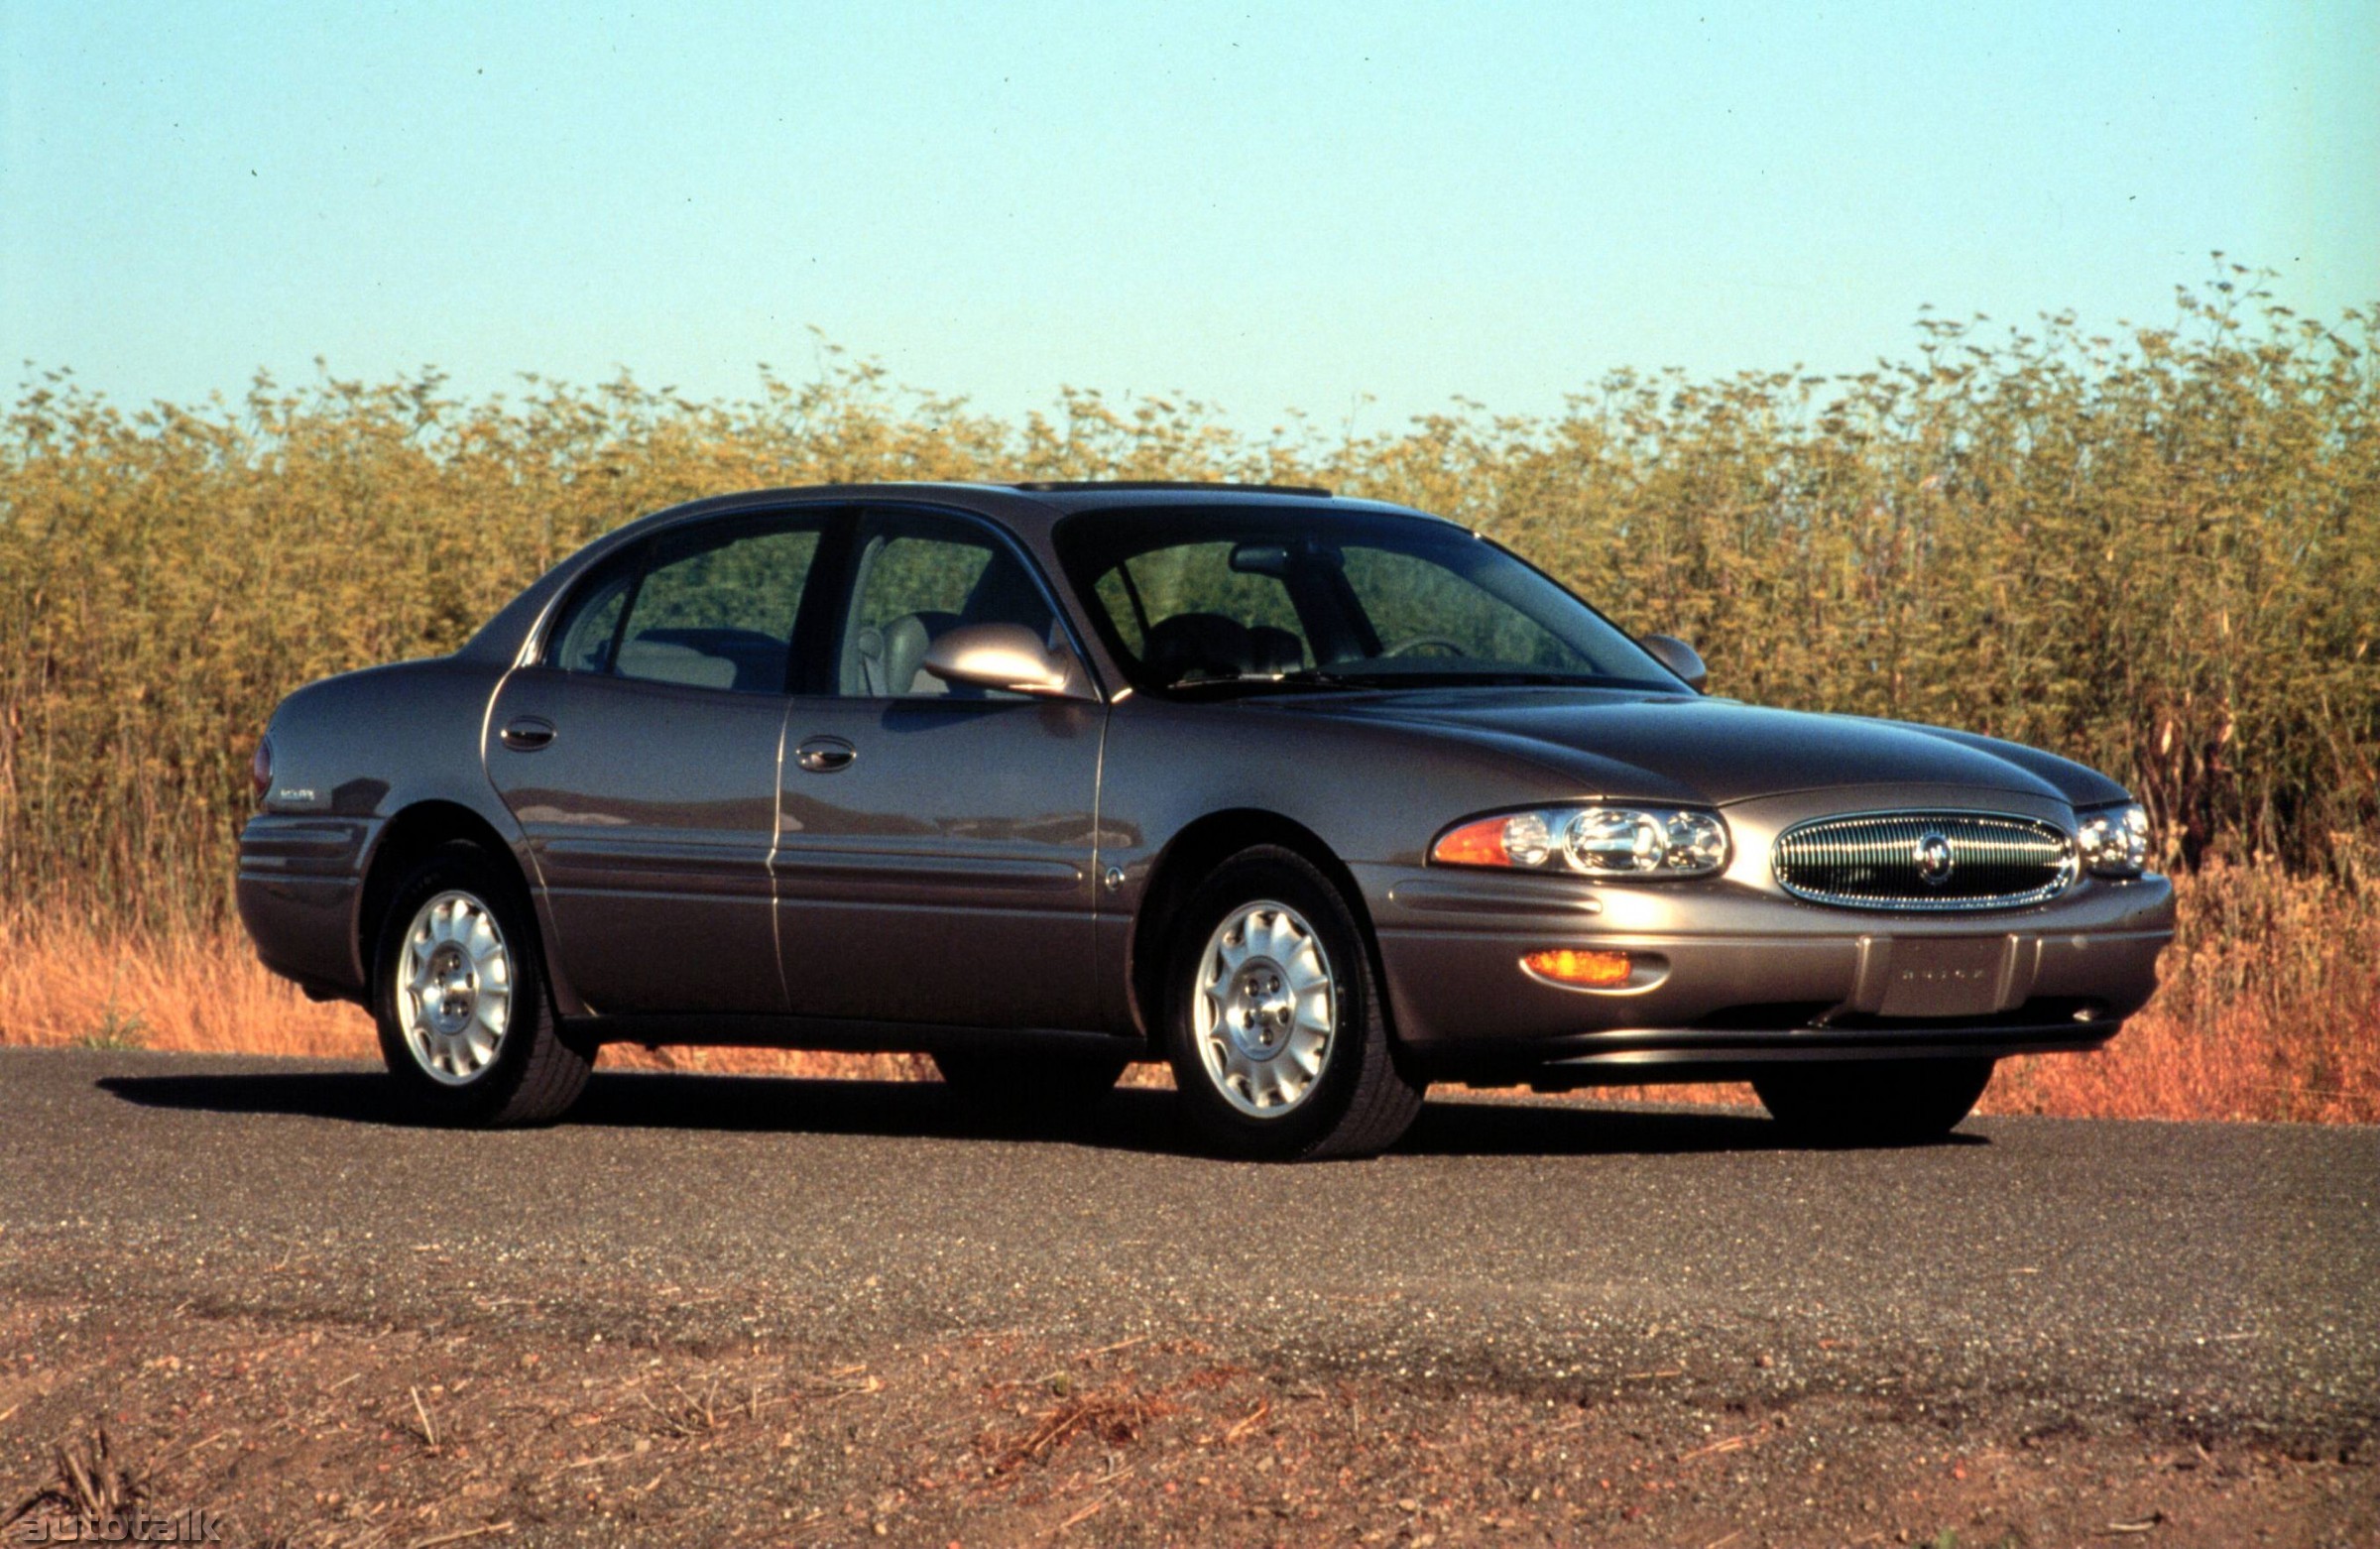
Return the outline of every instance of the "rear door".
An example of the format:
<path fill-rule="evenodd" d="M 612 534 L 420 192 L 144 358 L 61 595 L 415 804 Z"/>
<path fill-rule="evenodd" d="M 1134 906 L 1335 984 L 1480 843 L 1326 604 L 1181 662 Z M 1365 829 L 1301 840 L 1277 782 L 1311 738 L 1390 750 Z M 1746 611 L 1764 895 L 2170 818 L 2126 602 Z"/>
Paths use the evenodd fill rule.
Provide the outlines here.
<path fill-rule="evenodd" d="M 830 670 L 819 692 L 790 701 L 778 820 L 778 934 L 790 1008 L 798 1015 L 1015 1028 L 1089 1028 L 1099 1026 L 1092 987 L 1096 795 L 1105 707 L 946 685 L 919 665 L 932 641 L 958 624 L 1012 623 L 1044 634 L 1060 627 L 1036 572 L 1006 536 L 977 521 L 944 513 L 881 509 L 862 513 L 844 552 L 837 594 L 848 601 L 827 633 Z"/>
<path fill-rule="evenodd" d="M 793 639 L 826 519 L 812 516 L 730 517 L 662 534 L 590 575 L 564 607 L 542 660 L 508 677 L 491 718 L 486 756 L 491 776 L 528 836 L 554 923 L 553 953 L 579 995 L 595 1013 L 782 1013 L 786 1004 L 775 944 L 771 859 L 776 831 L 777 777 Z"/>

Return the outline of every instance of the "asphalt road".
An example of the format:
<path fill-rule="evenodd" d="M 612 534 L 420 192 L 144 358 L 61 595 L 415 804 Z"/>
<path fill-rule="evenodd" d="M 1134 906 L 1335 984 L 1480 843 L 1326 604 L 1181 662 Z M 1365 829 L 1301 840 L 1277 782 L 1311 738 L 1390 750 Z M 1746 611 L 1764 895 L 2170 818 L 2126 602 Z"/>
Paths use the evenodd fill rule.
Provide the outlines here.
<path fill-rule="evenodd" d="M 1949 1143 L 1898 1152 L 1784 1149 L 1761 1117 L 1441 1096 L 1395 1154 L 1368 1162 L 1284 1169 L 1221 1163 L 1191 1154 L 1163 1094 L 1120 1092 L 1069 1132 L 1001 1133 L 933 1087 L 631 1074 L 599 1075 L 574 1120 L 547 1132 L 481 1133 L 412 1128 L 394 1118 L 378 1074 L 346 1065 L 126 1053 L 0 1051 L 0 1294 L 75 1294 L 416 1325 L 536 1324 L 584 1339 L 787 1340 L 825 1347 L 1014 1330 L 1084 1340 L 1188 1334 L 1241 1357 L 1437 1381 L 1553 1384 L 1586 1392 L 1657 1383 L 1697 1403 L 1824 1391 L 1906 1395 L 1913 1405 L 2023 1404 L 2102 1413 L 2187 1432 L 2370 1437 L 2380 1410 L 2380 1130 L 2005 1120 L 1974 1121 Z"/>

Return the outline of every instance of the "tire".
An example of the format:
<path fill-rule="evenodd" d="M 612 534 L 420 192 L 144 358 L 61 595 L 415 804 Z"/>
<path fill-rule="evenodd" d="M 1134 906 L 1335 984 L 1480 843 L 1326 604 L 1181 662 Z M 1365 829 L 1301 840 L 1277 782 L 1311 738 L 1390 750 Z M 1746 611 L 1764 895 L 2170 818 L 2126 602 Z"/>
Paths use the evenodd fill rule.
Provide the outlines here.
<path fill-rule="evenodd" d="M 593 1063 L 593 1046 L 562 1035 L 545 983 L 536 918 L 525 891 L 509 867 L 471 843 L 441 845 L 400 883 L 377 934 L 373 958 L 373 1006 L 383 1057 L 409 1108 L 438 1123 L 511 1128 L 549 1123 L 567 1111 L 584 1089 Z M 418 986 L 439 974 L 450 989 L 444 998 L 425 997 Z"/>
<path fill-rule="evenodd" d="M 1753 1088 L 1772 1116 L 1802 1142 L 1829 1146 L 1905 1145 L 1940 1139 L 1958 1127 L 1970 1113 L 1990 1081 L 1995 1062 L 1987 1058 L 1849 1062 L 1783 1069 L 1754 1079 Z"/>
<path fill-rule="evenodd" d="M 1398 1067 L 1364 934 L 1335 886 L 1294 851 L 1265 845 L 1241 852 L 1223 863 L 1193 893 L 1177 918 L 1165 969 L 1165 1043 L 1186 1117 L 1209 1146 L 1227 1156 L 1281 1161 L 1368 1156 L 1396 1142 L 1422 1105 L 1423 1086 Z"/>
<path fill-rule="evenodd" d="M 1075 1117 L 1104 1097 L 1122 1076 L 1128 1061 L 1120 1057 L 1015 1054 L 970 1051 L 937 1051 L 931 1056 L 944 1082 L 960 1100 L 1006 1120 L 1052 1121 Z"/>

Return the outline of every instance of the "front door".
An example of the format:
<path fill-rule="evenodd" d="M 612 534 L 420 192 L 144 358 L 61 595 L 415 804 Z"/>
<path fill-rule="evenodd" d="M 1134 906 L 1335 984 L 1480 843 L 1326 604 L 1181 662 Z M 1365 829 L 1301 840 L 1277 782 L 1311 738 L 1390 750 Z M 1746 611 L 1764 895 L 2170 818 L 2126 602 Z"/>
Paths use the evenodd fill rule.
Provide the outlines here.
<path fill-rule="evenodd" d="M 879 511 L 862 514 L 847 552 L 831 684 L 835 691 L 792 699 L 786 725 L 776 860 L 779 945 L 791 1011 L 800 1015 L 1013 1028 L 1091 1028 L 1099 1025 L 1092 989 L 1096 791 L 1105 707 L 949 686 L 920 669 L 932 640 L 960 624 L 1000 622 L 1050 632 L 1057 620 L 1028 563 L 1006 538 L 968 520 L 933 513 Z"/>
<path fill-rule="evenodd" d="M 553 920 L 553 955 L 594 1013 L 781 1013 L 786 1007 L 774 936 L 771 859 L 776 828 L 777 775 L 795 621 L 820 538 L 819 519 L 736 517 L 667 532 L 607 563 L 574 592 L 540 661 L 508 677 L 490 720 L 487 754 L 490 774 L 526 833 Z"/>

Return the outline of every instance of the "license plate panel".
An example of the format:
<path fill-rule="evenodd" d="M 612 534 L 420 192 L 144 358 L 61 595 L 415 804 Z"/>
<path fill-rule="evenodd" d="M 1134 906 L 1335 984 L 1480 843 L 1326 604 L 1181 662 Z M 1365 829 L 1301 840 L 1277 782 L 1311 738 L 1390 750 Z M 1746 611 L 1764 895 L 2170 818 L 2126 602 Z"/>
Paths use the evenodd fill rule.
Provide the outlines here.
<path fill-rule="evenodd" d="M 1892 940 L 1885 976 L 1886 982 L 1878 1013 L 1885 1016 L 1950 1017 L 1988 1014 L 2000 1010 L 2010 942 L 2008 937 L 1968 938 L 1900 938 Z"/>

